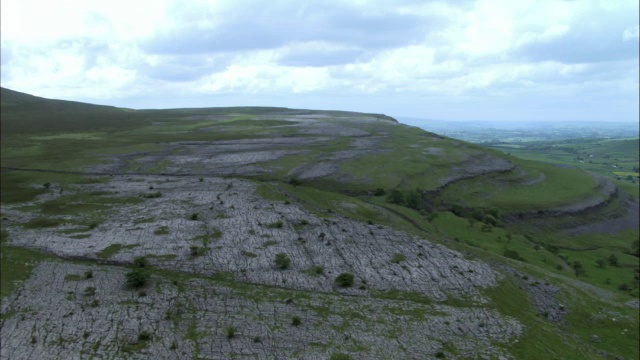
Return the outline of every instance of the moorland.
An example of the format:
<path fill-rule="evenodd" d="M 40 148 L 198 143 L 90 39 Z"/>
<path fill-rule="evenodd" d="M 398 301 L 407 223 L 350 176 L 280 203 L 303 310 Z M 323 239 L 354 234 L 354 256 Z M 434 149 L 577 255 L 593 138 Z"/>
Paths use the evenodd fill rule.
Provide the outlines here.
<path fill-rule="evenodd" d="M 428 132 L 380 114 L 256 107 L 136 110 L 41 98 L 3 88 L 1 95 L 1 200 L 2 222 L 1 355 L 3 359 L 55 358 L 324 359 L 470 358 L 561 359 L 638 358 L 638 191 L 625 172 L 637 171 L 637 139 L 619 143 L 602 140 L 571 147 L 571 143 L 491 148 Z M 537 146 L 561 152 L 559 164 L 534 154 Z M 622 168 L 613 176 L 602 158 Z"/>

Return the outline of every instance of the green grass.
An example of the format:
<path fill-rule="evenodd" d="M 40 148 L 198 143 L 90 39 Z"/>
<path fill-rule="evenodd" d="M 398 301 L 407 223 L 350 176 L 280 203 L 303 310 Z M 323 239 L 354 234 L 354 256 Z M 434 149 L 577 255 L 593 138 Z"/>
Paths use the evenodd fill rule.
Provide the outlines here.
<path fill-rule="evenodd" d="M 521 143 L 516 146 L 509 144 L 499 144 L 492 147 L 501 150 L 519 158 L 563 165 L 572 166 L 609 177 L 613 179 L 621 178 L 620 183 L 626 185 L 625 189 L 635 188 L 636 190 L 630 192 L 637 197 L 637 181 L 638 173 L 630 170 L 638 167 L 640 157 L 639 139 L 578 139 L 558 141 L 540 141 Z M 630 175 L 633 179 L 625 179 Z"/>
<path fill-rule="evenodd" d="M 579 342 L 572 338 L 565 335 L 557 326 L 542 318 L 537 316 L 537 311 L 531 304 L 526 294 L 520 288 L 516 280 L 509 276 L 502 281 L 499 286 L 485 290 L 485 294 L 491 298 L 496 309 L 505 315 L 516 318 L 525 326 L 523 335 L 519 337 L 517 342 L 512 342 L 506 346 L 509 352 L 517 359 L 573 359 L 577 360 L 598 358 L 590 352 Z"/>
<path fill-rule="evenodd" d="M 526 177 L 517 174 L 519 170 L 506 174 L 499 174 L 461 181 L 450 186 L 442 193 L 439 199 L 450 204 L 456 204 L 467 207 L 496 207 L 504 213 L 532 211 L 557 207 L 574 203 L 589 198 L 597 193 L 598 181 L 580 169 L 567 169 L 531 161 L 517 160 L 519 167 L 527 173 Z M 542 174 L 544 178 L 539 181 L 532 181 Z"/>
<path fill-rule="evenodd" d="M 56 227 L 62 224 L 63 220 L 55 218 L 37 217 L 23 224 L 24 227 L 28 229 L 36 229 Z"/>
<path fill-rule="evenodd" d="M 46 260 L 55 259 L 52 256 L 40 251 L 25 248 L 10 246 L 2 244 L 0 247 L 0 257 L 2 261 L 0 263 L 0 277 L 1 283 L 0 290 L 0 294 L 3 299 L 8 296 L 19 287 L 22 281 L 28 279 L 34 267 L 41 261 Z"/>

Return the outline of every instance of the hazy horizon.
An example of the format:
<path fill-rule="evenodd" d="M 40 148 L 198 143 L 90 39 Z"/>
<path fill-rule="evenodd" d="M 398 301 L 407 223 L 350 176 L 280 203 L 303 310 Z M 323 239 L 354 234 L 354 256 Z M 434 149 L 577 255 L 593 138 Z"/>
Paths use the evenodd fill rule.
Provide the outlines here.
<path fill-rule="evenodd" d="M 515 2 L 488 0 L 418 2 L 411 0 L 389 2 L 349 1 L 272 2 L 242 1 L 113 1 L 106 3 L 45 2 L 34 0 L 9 0 L 1 2 L 1 86 L 38 96 L 139 109 L 235 106 L 267 106 L 354 111 L 450 121 L 583 121 L 637 122 L 639 117 L 638 52 L 639 34 L 637 1 L 605 2 L 589 1 L 571 2 L 555 0 Z"/>

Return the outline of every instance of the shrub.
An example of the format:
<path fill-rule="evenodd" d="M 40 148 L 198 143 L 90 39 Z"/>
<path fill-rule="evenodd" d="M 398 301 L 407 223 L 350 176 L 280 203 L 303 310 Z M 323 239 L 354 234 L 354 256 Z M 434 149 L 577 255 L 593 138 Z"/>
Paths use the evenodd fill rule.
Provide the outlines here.
<path fill-rule="evenodd" d="M 319 265 L 318 265 L 311 268 L 311 271 L 313 274 L 320 275 L 324 273 L 324 267 Z"/>
<path fill-rule="evenodd" d="M 199 220 L 198 219 L 198 215 L 197 213 L 193 213 L 192 215 L 191 213 L 190 220 L 195 221 Z"/>
<path fill-rule="evenodd" d="M 275 263 L 277 267 L 284 270 L 285 269 L 289 268 L 291 261 L 290 257 L 285 253 L 278 253 L 275 258 Z"/>
<path fill-rule="evenodd" d="M 136 268 L 125 274 L 127 286 L 135 288 L 140 288 L 146 285 L 150 277 L 150 275 L 145 269 L 141 268 Z"/>
<path fill-rule="evenodd" d="M 382 188 L 377 188 L 374 193 L 374 196 L 384 196 L 386 193 L 384 189 Z"/>
<path fill-rule="evenodd" d="M 395 253 L 391 260 L 392 263 L 397 264 L 401 262 L 406 260 L 406 256 L 405 255 L 400 253 Z"/>
<path fill-rule="evenodd" d="M 295 178 L 290 178 L 288 181 L 289 184 L 294 186 L 294 187 L 302 184 L 302 183 L 299 179 Z"/>
<path fill-rule="evenodd" d="M 580 276 L 586 276 L 586 273 L 581 262 L 579 261 L 574 261 L 572 265 L 573 268 L 575 273 L 575 276 L 579 277 Z"/>
<path fill-rule="evenodd" d="M 228 326 L 226 329 L 227 338 L 229 339 L 233 339 L 231 338 L 235 337 L 236 328 L 233 326 Z"/>
<path fill-rule="evenodd" d="M 283 227 L 283 223 L 282 221 L 279 221 L 272 223 L 267 226 L 270 228 L 281 228 Z"/>
<path fill-rule="evenodd" d="M 611 266 L 618 266 L 618 259 L 616 255 L 612 254 L 608 257 L 608 261 Z"/>
<path fill-rule="evenodd" d="M 597 266 L 602 269 L 604 269 L 606 265 L 606 260 L 602 258 L 598 258 L 596 261 Z"/>
<path fill-rule="evenodd" d="M 93 277 L 93 272 L 92 270 L 88 270 L 87 272 L 86 270 L 84 274 L 86 279 L 94 278 Z"/>
<path fill-rule="evenodd" d="M 138 341 L 147 341 L 151 339 L 151 333 L 145 330 L 143 331 L 141 331 L 138 335 Z"/>
<path fill-rule="evenodd" d="M 91 296 L 95 295 L 96 288 L 92 286 L 91 286 L 84 288 L 84 296 Z"/>
<path fill-rule="evenodd" d="M 630 289 L 629 285 L 627 283 L 623 283 L 618 286 L 618 288 L 619 290 L 624 291 L 629 291 Z"/>
<path fill-rule="evenodd" d="M 167 226 L 162 226 L 154 230 L 154 235 L 164 235 L 169 234 L 169 227 Z"/>
<path fill-rule="evenodd" d="M 191 245 L 190 248 L 190 253 L 192 257 L 202 256 L 206 254 L 206 248 L 204 247 L 199 246 L 195 245 Z"/>
<path fill-rule="evenodd" d="M 302 322 L 300 317 L 298 316 L 294 316 L 292 319 L 292 325 L 297 326 L 301 325 Z"/>
<path fill-rule="evenodd" d="M 406 200 L 404 194 L 400 191 L 396 189 L 395 189 L 393 190 L 392 190 L 387 200 L 391 203 L 399 205 L 404 205 L 406 204 Z"/>
<path fill-rule="evenodd" d="M 342 273 L 336 277 L 336 282 L 339 286 L 344 287 L 349 287 L 353 285 L 355 280 L 354 275 L 350 273 Z"/>
<path fill-rule="evenodd" d="M 146 257 L 144 256 L 141 256 L 134 258 L 134 266 L 140 268 L 148 267 L 149 263 Z"/>
<path fill-rule="evenodd" d="M 504 256 L 510 258 L 520 261 L 525 261 L 525 259 L 521 257 L 519 253 L 517 251 L 508 249 L 509 250 L 505 250 L 503 254 Z"/>

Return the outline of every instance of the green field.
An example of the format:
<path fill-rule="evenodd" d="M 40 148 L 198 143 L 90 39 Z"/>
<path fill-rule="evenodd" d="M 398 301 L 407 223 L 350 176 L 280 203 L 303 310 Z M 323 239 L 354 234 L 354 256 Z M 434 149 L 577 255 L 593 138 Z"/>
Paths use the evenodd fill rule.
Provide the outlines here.
<path fill-rule="evenodd" d="M 639 153 L 640 149 L 639 138 L 634 139 L 576 139 L 557 141 L 545 141 L 518 143 L 502 143 L 490 145 L 491 147 L 520 158 L 555 164 L 571 166 L 616 179 L 624 189 L 637 196 L 638 181 Z"/>

